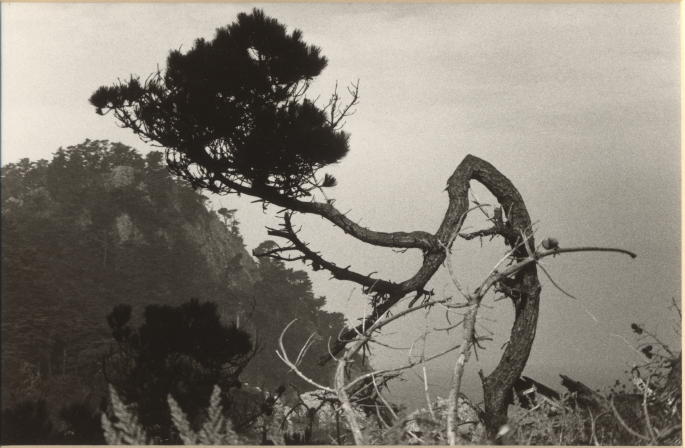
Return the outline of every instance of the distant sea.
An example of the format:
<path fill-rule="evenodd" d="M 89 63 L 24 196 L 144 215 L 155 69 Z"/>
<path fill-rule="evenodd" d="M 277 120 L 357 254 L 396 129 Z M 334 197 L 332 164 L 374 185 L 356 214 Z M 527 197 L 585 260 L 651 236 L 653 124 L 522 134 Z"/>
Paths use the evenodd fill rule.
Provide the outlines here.
<path fill-rule="evenodd" d="M 619 368 L 615 370 L 607 369 L 598 369 L 590 365 L 577 365 L 574 371 L 569 371 L 567 365 L 564 371 L 552 365 L 534 365 L 528 367 L 523 374 L 561 393 L 566 391 L 561 382 L 559 374 L 563 374 L 575 380 L 582 382 L 594 390 L 598 389 L 602 392 L 608 392 L 609 387 L 614 384 L 617 379 L 627 383 L 629 375 Z M 388 393 L 390 401 L 397 404 L 404 404 L 409 411 L 426 406 L 426 401 L 421 368 L 416 368 L 412 371 L 405 372 L 401 380 L 396 380 L 390 383 Z M 429 393 L 432 401 L 438 396 L 447 398 L 452 374 L 451 369 L 429 369 Z M 475 404 L 482 404 L 482 387 L 478 375 L 477 366 L 472 365 L 470 370 L 467 364 L 462 390 Z"/>

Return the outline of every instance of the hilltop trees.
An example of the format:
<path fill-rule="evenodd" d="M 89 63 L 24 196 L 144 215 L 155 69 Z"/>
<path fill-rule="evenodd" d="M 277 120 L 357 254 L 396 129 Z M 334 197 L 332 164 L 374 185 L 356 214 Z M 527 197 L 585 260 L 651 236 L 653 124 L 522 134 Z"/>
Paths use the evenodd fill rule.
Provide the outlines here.
<path fill-rule="evenodd" d="M 12 378 L 18 378 L 17 370 L 23 361 L 37 367 L 42 376 L 73 374 L 87 376 L 97 373 L 90 362 L 108 341 L 105 317 L 115 304 L 136 299 L 148 303 L 179 303 L 191 297 L 214 297 L 225 288 L 222 270 L 212 266 L 195 241 L 190 228 L 201 229 L 210 223 L 201 196 L 177 184 L 165 170 L 159 170 L 159 158 L 153 154 L 145 158 L 131 148 L 123 145 L 101 141 L 87 141 L 82 144 L 59 150 L 51 161 L 23 161 L 3 167 L 2 259 L 3 327 L 3 387 L 8 387 L 6 398 L 10 398 Z"/>
<path fill-rule="evenodd" d="M 218 30 L 213 40 L 198 39 L 188 52 L 171 51 L 165 68 L 142 80 L 138 77 L 99 89 L 89 98 L 99 114 L 112 113 L 119 124 L 144 139 L 165 147 L 168 168 L 197 187 L 221 194 L 245 194 L 281 208 L 282 226 L 267 233 L 283 243 L 261 249 L 256 255 L 284 261 L 304 260 L 316 270 L 325 269 L 336 279 L 356 282 L 369 297 L 372 311 L 358 327 L 349 329 L 331 347 L 330 356 L 346 352 L 340 357 L 335 389 L 346 410 L 345 366 L 371 340 L 373 332 L 381 328 L 388 312 L 404 297 L 413 296 L 409 306 L 426 307 L 437 304 L 426 285 L 441 266 L 449 261 L 450 249 L 457 238 L 502 237 L 510 251 L 475 291 L 461 291 L 464 302 L 440 300 L 441 304 L 464 309 L 464 340 L 460 347 L 450 399 L 455 408 L 464 365 L 481 340 L 475 331 L 475 322 L 482 299 L 492 288 L 511 299 L 516 311 L 510 338 L 498 366 L 488 375 L 482 375 L 488 428 L 492 438 L 506 421 L 507 400 L 512 386 L 523 370 L 531 349 L 537 326 L 540 291 L 536 265 L 538 259 L 568 251 L 592 250 L 596 248 L 541 248 L 536 246 L 529 213 L 516 187 L 490 163 L 468 154 L 447 181 L 448 206 L 443 220 L 436 232 L 416 231 L 381 232 L 362 227 L 336 208 L 333 200 L 318 201 L 313 198 L 314 191 L 335 186 L 336 178 L 320 172 L 325 166 L 340 161 L 348 151 L 347 136 L 341 129 L 344 118 L 350 115 L 358 100 L 358 82 L 349 88 L 350 99 L 345 104 L 336 90 L 323 108 L 307 97 L 308 86 L 327 64 L 319 49 L 304 43 L 299 29 L 289 34 L 284 26 L 257 9 L 249 14 L 239 14 L 235 23 Z M 332 263 L 301 240 L 291 219 L 298 213 L 320 215 L 352 237 L 372 245 L 405 250 L 421 250 L 424 262 L 414 275 L 402 281 L 377 278 Z M 482 183 L 500 204 L 487 215 L 492 227 L 467 234 L 460 232 L 469 211 L 486 208 L 479 203 L 472 207 L 469 196 L 470 180 Z M 456 412 L 453 408 L 448 422 L 451 444 L 456 443 Z M 364 443 L 363 433 L 354 430 L 356 443 Z M 349 409 L 350 425 L 354 417 Z"/>

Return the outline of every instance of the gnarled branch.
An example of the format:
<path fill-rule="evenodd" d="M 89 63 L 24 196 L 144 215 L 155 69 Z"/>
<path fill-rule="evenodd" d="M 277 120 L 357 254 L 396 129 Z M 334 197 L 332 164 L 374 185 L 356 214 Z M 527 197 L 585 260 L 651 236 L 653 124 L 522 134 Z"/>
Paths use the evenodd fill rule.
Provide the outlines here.
<path fill-rule="evenodd" d="M 398 284 L 358 273 L 347 268 L 342 268 L 333 263 L 326 260 L 317 253 L 310 249 L 303 241 L 298 238 L 297 233 L 293 228 L 291 219 L 292 213 L 286 212 L 283 218 L 283 222 L 282 229 L 270 229 L 267 234 L 288 240 L 293 245 L 289 247 L 272 249 L 264 252 L 254 254 L 259 257 L 268 256 L 273 258 L 284 259 L 279 255 L 284 251 L 296 250 L 303 255 L 296 259 L 302 259 L 309 260 L 316 269 L 327 269 L 336 279 L 351 281 L 357 283 L 365 288 L 365 293 L 382 295 L 391 294 L 399 288 Z"/>

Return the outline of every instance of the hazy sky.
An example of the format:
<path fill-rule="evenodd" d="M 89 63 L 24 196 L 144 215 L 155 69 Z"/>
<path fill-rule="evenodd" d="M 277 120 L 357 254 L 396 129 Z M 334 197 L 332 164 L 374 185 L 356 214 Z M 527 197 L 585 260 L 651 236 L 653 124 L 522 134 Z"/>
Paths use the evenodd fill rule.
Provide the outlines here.
<path fill-rule="evenodd" d="M 543 287 L 537 338 L 525 373 L 559 389 L 558 372 L 598 386 L 621 376 L 624 370 L 640 359 L 622 338 L 632 341 L 629 324 L 640 321 L 670 341 L 679 341 L 672 330 L 677 319 L 667 308 L 671 297 L 680 297 L 680 101 L 678 4 L 413 4 L 262 4 L 265 13 L 303 31 L 305 40 L 321 47 L 330 64 L 312 88 L 313 95 L 330 93 L 336 80 L 343 84 L 360 79 L 361 103 L 345 128 L 351 135 L 351 154 L 332 170 L 340 184 L 330 194 L 340 209 L 373 230 L 436 230 L 447 206 L 446 180 L 468 152 L 490 161 L 514 182 L 523 196 L 541 236 L 556 236 L 563 246 L 596 245 L 621 247 L 638 253 L 636 260 L 614 254 L 576 254 L 545 260 L 545 266 L 561 286 L 579 299 L 568 299 L 540 274 Z M 252 4 L 2 4 L 2 163 L 49 157 L 58 147 L 80 143 L 86 138 L 120 141 L 147 152 L 148 148 L 129 131 L 118 129 L 112 117 L 98 117 L 86 100 L 97 87 L 133 73 L 146 75 L 164 63 L 169 49 L 189 49 L 196 37 L 213 37 L 215 28 L 232 22 L 238 12 L 251 10 Z M 420 265 L 420 253 L 399 254 L 359 243 L 320 219 L 296 218 L 304 227 L 302 236 L 335 263 L 398 281 L 409 278 Z M 508 336 L 512 315 L 511 304 L 489 298 L 482 323 L 495 337 L 479 360 L 468 367 L 467 392 L 478 396 L 477 368 L 491 371 Z M 460 281 L 473 289 L 505 251 L 502 241 L 455 243 L 453 264 Z M 351 321 L 364 314 L 365 301 L 354 285 L 329 280 L 325 273 L 312 273 L 316 293 L 328 296 L 329 309 L 344 312 Z M 223 196 L 214 203 L 237 209 L 249 249 L 268 237 L 263 226 L 275 222 L 247 199 Z M 423 312 L 387 331 L 393 344 L 408 346 L 427 328 L 446 326 L 442 312 L 434 312 L 427 321 Z M 433 393 L 443 393 L 454 358 L 431 364 L 429 372 Z M 428 336 L 427 353 L 460 339 L 461 332 Z M 393 351 L 377 350 L 376 365 L 386 366 L 406 359 L 407 351 Z M 447 274 L 441 271 L 430 284 L 440 296 L 454 294 Z M 408 374 L 409 384 L 398 390 L 411 391 L 417 379 Z M 477 218 L 466 222 L 473 230 L 484 224 Z M 487 201 L 488 195 L 477 189 L 480 200 Z"/>

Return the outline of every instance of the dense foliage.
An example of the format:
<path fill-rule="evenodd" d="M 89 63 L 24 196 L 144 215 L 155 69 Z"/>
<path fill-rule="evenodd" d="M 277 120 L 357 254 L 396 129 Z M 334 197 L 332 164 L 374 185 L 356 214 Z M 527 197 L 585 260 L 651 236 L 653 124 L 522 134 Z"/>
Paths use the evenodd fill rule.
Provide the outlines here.
<path fill-rule="evenodd" d="M 256 263 L 244 248 L 234 210 L 221 210 L 218 214 L 207 209 L 208 201 L 182 181 L 175 180 L 163 164 L 163 155 L 153 151 L 144 156 L 122 144 L 88 140 L 81 144 L 58 150 L 50 161 L 22 161 L 2 167 L 2 388 L 3 424 L 16 428 L 14 433 L 3 432 L 3 441 L 20 443 L 103 443 L 98 417 L 107 393 L 102 360 L 117 350 L 125 339 L 151 331 L 156 322 L 166 322 L 179 306 L 192 298 L 216 303 L 215 311 L 199 309 L 215 305 L 197 304 L 199 315 L 210 316 L 213 330 L 191 336 L 187 327 L 183 338 L 188 345 L 195 337 L 218 338 L 226 325 L 239 324 L 259 349 L 254 359 L 255 368 L 243 371 L 238 380 L 271 389 L 292 382 L 306 389 L 273 355 L 278 332 L 294 317 L 301 318 L 290 342 L 299 347 L 312 332 L 320 334 L 320 342 L 335 334 L 344 323 L 342 315 L 323 312 L 324 299 L 315 297 L 306 274 L 274 264 Z M 263 397 L 237 389 L 244 399 L 242 430 L 247 430 L 264 403 Z M 194 345 L 172 347 L 166 335 L 162 338 L 170 344 L 166 352 L 186 353 L 205 361 L 210 354 L 197 352 Z M 141 376 L 150 379 L 158 373 L 163 361 L 138 368 Z M 329 376 L 330 367 L 318 368 L 317 378 Z M 220 382 L 213 376 L 205 378 L 209 388 Z M 156 351 L 161 348 L 151 343 L 139 350 Z M 29 426 L 13 425 L 12 421 L 24 422 Z M 218 351 L 231 347 L 216 345 Z M 45 424 L 28 424 L 43 419 Z M 115 364 L 108 363 L 110 375 Z"/>
<path fill-rule="evenodd" d="M 118 346 L 103 362 L 103 371 L 109 384 L 115 387 L 127 399 L 137 402 L 137 412 L 142 423 L 153 429 L 149 435 L 167 443 L 175 442 L 171 429 L 166 403 L 168 394 L 172 394 L 192 416 L 198 416 L 200 410 L 206 406 L 205 397 L 209 395 L 214 385 L 219 385 L 226 390 L 240 385 L 239 375 L 250 360 L 252 342 L 249 334 L 231 325 L 222 324 L 215 302 L 200 303 L 196 299 L 176 307 L 165 305 L 151 305 L 145 308 L 143 325 L 136 329 L 130 327 L 131 307 L 119 304 L 108 316 L 108 322 Z"/>
<path fill-rule="evenodd" d="M 122 126 L 129 128 L 145 140 L 156 142 L 167 149 L 167 160 L 171 169 L 197 186 L 217 192 L 234 192 L 236 185 L 259 190 L 269 187 L 286 196 L 299 196 L 307 193 L 316 182 L 312 176 L 321 167 L 339 161 L 348 151 L 347 136 L 327 114 L 304 96 L 310 81 L 321 73 L 327 62 L 318 48 L 304 43 L 299 29 L 287 34 L 286 27 L 256 9 L 250 14 L 240 13 L 235 23 L 217 30 L 214 40 L 198 39 L 188 52 L 173 51 L 168 55 L 166 71 L 153 74 L 142 83 L 138 77 L 107 87 L 101 87 L 89 98 L 99 114 L 112 111 Z"/>

